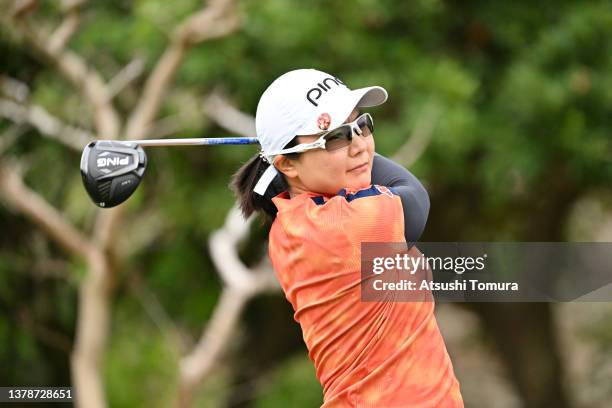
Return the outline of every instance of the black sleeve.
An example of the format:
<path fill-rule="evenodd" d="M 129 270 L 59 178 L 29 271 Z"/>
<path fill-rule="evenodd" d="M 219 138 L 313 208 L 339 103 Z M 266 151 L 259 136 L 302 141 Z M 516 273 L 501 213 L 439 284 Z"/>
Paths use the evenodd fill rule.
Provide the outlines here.
<path fill-rule="evenodd" d="M 406 169 L 389 159 L 376 153 L 373 160 L 372 175 L 372 184 L 375 184 L 394 188 L 400 196 L 402 203 L 404 212 L 405 232 L 405 238 L 408 243 L 415 243 L 420 237 L 424 229 L 428 216 L 430 205 L 428 193 L 416 177 Z"/>

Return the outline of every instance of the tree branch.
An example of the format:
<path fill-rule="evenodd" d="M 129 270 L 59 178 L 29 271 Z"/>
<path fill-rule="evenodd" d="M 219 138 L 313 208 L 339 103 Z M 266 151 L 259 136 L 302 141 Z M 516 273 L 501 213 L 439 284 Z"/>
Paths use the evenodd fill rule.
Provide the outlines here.
<path fill-rule="evenodd" d="M 181 115 L 179 114 L 167 116 L 155 122 L 151 128 L 148 136 L 152 139 L 159 139 L 174 135 L 182 129 L 183 129 L 182 123 L 179 119 Z"/>
<path fill-rule="evenodd" d="M 211 319 L 201 336 L 195 348 L 180 361 L 180 383 L 179 394 L 177 402 L 179 406 L 186 406 L 190 405 L 195 388 L 210 371 L 226 349 L 238 323 L 242 311 L 250 299 L 254 296 L 265 291 L 277 291 L 279 287 L 268 265 L 263 264 L 256 268 L 250 270 L 239 260 L 236 245 L 248 232 L 251 219 L 245 221 L 235 206 L 227 216 L 224 227 L 214 233 L 214 237 L 209 240 L 209 246 L 213 261 L 225 284 L 219 301 L 216 306 Z"/>
<path fill-rule="evenodd" d="M 102 408 L 106 406 L 101 371 L 101 359 L 104 353 L 110 317 L 110 299 L 113 271 L 106 255 L 92 245 L 89 239 L 73 227 L 63 216 L 36 193 L 25 186 L 20 176 L 13 167 L 0 162 L 0 196 L 17 208 L 68 251 L 86 260 L 88 265 L 88 272 L 79 286 L 79 312 L 77 321 L 74 348 L 71 357 L 73 384 L 78 391 L 76 395 L 76 406 Z"/>
<path fill-rule="evenodd" d="M 88 272 L 79 286 L 79 302 L 74 347 L 71 357 L 72 381 L 77 392 L 75 405 L 79 407 L 96 408 L 106 408 L 102 371 L 102 361 L 106 347 L 111 313 L 110 301 L 114 271 L 107 255 L 95 248 L 87 256 Z"/>
<path fill-rule="evenodd" d="M 218 124 L 233 133 L 246 137 L 253 137 L 256 133 L 254 118 L 250 115 L 239 110 L 230 103 L 227 98 L 217 91 L 213 91 L 209 96 L 204 99 L 203 108 L 204 113 Z"/>
<path fill-rule="evenodd" d="M 108 86 L 109 90 L 108 97 L 112 99 L 124 89 L 133 81 L 141 75 L 144 69 L 144 60 L 141 58 L 134 58 L 109 81 Z"/>
<path fill-rule="evenodd" d="M 431 99 L 423 110 L 423 114 L 419 118 L 411 135 L 403 146 L 400 147 L 392 159 L 403 166 L 408 168 L 416 162 L 426 150 L 430 142 L 436 125 L 441 114 L 442 110 L 438 103 Z"/>
<path fill-rule="evenodd" d="M 188 17 L 183 24 L 179 26 L 175 33 L 177 40 L 183 41 L 191 45 L 207 40 L 225 36 L 237 29 L 241 22 L 236 11 L 234 0 L 211 0 L 206 8 Z"/>
<path fill-rule="evenodd" d="M 0 74 L 0 89 L 3 94 L 17 102 L 21 103 L 25 103 L 29 96 L 29 91 L 28 86 L 24 83 L 16 79 Z"/>
<path fill-rule="evenodd" d="M 230 211 L 227 217 L 223 228 L 212 233 L 209 239 L 209 247 L 212 259 L 218 272 L 226 286 L 246 293 L 251 295 L 267 289 L 276 288 L 277 286 L 273 277 L 266 279 L 265 273 L 253 273 L 253 271 L 245 266 L 238 256 L 236 248 L 240 240 L 248 234 L 250 224 L 252 223 L 253 217 L 245 221 L 237 207 L 235 205 Z"/>
<path fill-rule="evenodd" d="M 0 190 L 5 201 L 16 208 L 22 213 L 28 217 L 44 231 L 52 237 L 69 252 L 82 258 L 86 258 L 93 249 L 87 237 L 82 234 L 70 224 L 68 220 L 38 194 L 24 185 L 22 178 L 11 166 L 4 163 L 0 163 Z"/>
<path fill-rule="evenodd" d="M 61 24 L 50 37 L 48 41 L 48 48 L 50 53 L 57 53 L 64 48 L 77 29 L 80 22 L 80 14 L 77 9 L 68 13 Z"/>
<path fill-rule="evenodd" d="M 147 287 L 144 283 L 141 276 L 137 273 L 128 276 L 128 287 L 132 295 L 139 301 L 146 313 L 151 319 L 157 327 L 165 339 L 169 347 L 174 353 L 178 359 L 186 349 L 192 345 L 188 343 L 189 338 L 183 334 L 179 328 L 167 313 L 155 295 Z"/>
<path fill-rule="evenodd" d="M 93 134 L 83 129 L 66 125 L 50 114 L 43 108 L 39 106 L 24 106 L 11 101 L 7 99 L 0 98 L 0 116 L 20 125 L 26 123 L 31 125 L 38 130 L 41 135 L 58 141 L 73 150 L 81 152 L 85 145 L 95 138 Z"/>
<path fill-rule="evenodd" d="M 14 19 L 20 19 L 25 18 L 29 14 L 33 12 L 38 6 L 39 2 L 38 0 L 17 0 L 13 2 L 13 5 L 10 12 L 10 17 Z"/>
<path fill-rule="evenodd" d="M 65 78 L 69 80 L 91 105 L 94 111 L 94 121 L 97 132 L 101 138 L 114 139 L 118 137 L 119 125 L 120 121 L 118 115 L 110 101 L 108 89 L 100 74 L 86 65 L 85 61 L 78 55 L 71 51 L 63 49 L 56 49 L 52 47 L 50 41 L 45 40 L 43 35 L 35 30 L 25 21 L 17 21 L 14 25 L 22 35 L 26 42 L 39 54 L 45 59 L 51 62 Z"/>
<path fill-rule="evenodd" d="M 110 245 L 110 234 L 106 235 L 100 251 L 87 239 L 66 222 L 57 211 L 24 186 L 18 175 L 12 174 L 6 165 L 0 168 L 0 188 L 9 194 L 2 194 L 12 202 L 19 205 L 21 210 L 69 250 L 87 259 L 88 271 L 79 287 L 79 311 L 76 327 L 74 350 L 71 356 L 72 380 L 76 391 L 76 405 L 95 408 L 106 406 L 101 369 L 110 318 L 110 296 L 113 279 L 113 261 L 112 254 L 106 252 Z M 41 56 L 52 63 L 63 76 L 71 82 L 93 108 L 96 129 L 101 138 L 114 139 L 118 137 L 120 123 L 118 114 L 112 105 L 107 86 L 101 76 L 95 71 L 87 66 L 84 60 L 74 52 L 52 47 L 44 37 L 23 22 L 17 21 L 16 25 L 27 43 Z M 108 211 L 102 213 L 98 218 L 102 225 L 102 229 L 106 232 L 120 220 L 118 213 Z M 95 236 L 99 235 L 97 230 Z"/>
<path fill-rule="evenodd" d="M 190 46 L 205 40 L 224 36 L 236 30 L 239 25 L 239 19 L 233 8 L 233 0 L 215 0 L 202 10 L 187 18 L 176 30 L 169 45 L 159 60 L 145 84 L 144 90 L 138 103 L 128 121 L 126 128 L 126 138 L 132 140 L 141 139 L 147 135 L 154 120 L 167 89 L 183 59 L 186 51 Z"/>
<path fill-rule="evenodd" d="M 61 7 L 64 12 L 68 12 L 75 9 L 80 8 L 86 3 L 87 3 L 87 0 L 62 0 L 61 3 Z"/>
<path fill-rule="evenodd" d="M 149 203 L 148 208 L 139 210 L 126 224 L 125 230 L 116 240 L 118 248 L 117 254 L 120 259 L 127 259 L 141 251 L 154 242 L 167 231 L 167 219 L 162 216 L 155 203 Z"/>
<path fill-rule="evenodd" d="M 24 198 L 31 198 L 22 192 L 27 191 L 20 177 L 15 177 L 5 165 L 0 168 L 0 187 L 7 197 L 13 197 L 14 190 L 21 193 L 21 198 L 15 200 L 23 206 L 22 210 L 56 239 L 61 239 L 62 245 L 86 258 L 89 270 L 81 282 L 79 292 L 79 312 L 72 361 L 72 376 L 74 385 L 77 390 L 77 405 L 97 408 L 105 405 L 104 389 L 101 372 L 101 364 L 108 335 L 110 316 L 110 298 L 112 291 L 113 279 L 117 266 L 115 234 L 126 210 L 125 205 L 98 212 L 93 237 L 89 240 L 74 229 L 58 235 L 59 228 L 53 222 L 49 225 L 36 218 L 36 211 L 27 205 L 40 206 L 40 202 L 24 203 Z M 144 90 L 126 126 L 127 138 L 137 139 L 147 135 L 153 124 L 164 96 L 188 48 L 201 41 L 226 35 L 238 27 L 239 20 L 232 8 L 233 0 L 213 0 L 205 9 L 188 18 L 177 28 L 169 46 L 159 60 L 145 84 Z M 120 125 L 118 116 L 111 102 L 113 94 L 101 76 L 95 71 L 89 68 L 79 55 L 63 48 L 73 32 L 74 22 L 61 26 L 52 43 L 43 35 L 31 27 L 22 19 L 15 24 L 28 44 L 40 55 L 52 63 L 63 76 L 68 79 L 92 106 L 97 134 L 102 138 L 118 138 Z M 247 299 L 258 291 L 247 285 L 228 288 L 216 317 L 211 324 L 223 333 L 228 326 L 230 333 L 237 320 L 233 318 L 224 323 L 222 317 L 238 315 Z M 196 375 L 186 377 L 186 384 L 196 384 L 210 368 L 227 341 L 220 343 L 207 339 L 195 350 L 194 359 L 187 360 L 187 373 Z M 61 214 L 44 202 L 47 211 L 61 222 Z M 214 350 L 208 361 L 201 362 L 201 352 L 208 350 Z M 257 277 L 249 281 L 258 288 L 267 288 Z M 28 12 L 25 6 L 20 9 L 20 16 L 25 16 Z M 205 338 L 215 337 L 212 330 Z M 67 226 L 58 221 L 60 226 Z"/>

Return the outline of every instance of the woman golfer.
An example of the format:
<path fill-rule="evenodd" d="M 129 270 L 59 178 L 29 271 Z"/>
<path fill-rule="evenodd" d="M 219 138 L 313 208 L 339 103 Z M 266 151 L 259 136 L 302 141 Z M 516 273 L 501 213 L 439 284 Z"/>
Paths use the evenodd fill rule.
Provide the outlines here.
<path fill-rule="evenodd" d="M 336 77 L 313 69 L 300 69 L 286 73 L 275 80 L 261 96 L 256 112 L 256 131 L 262 150 L 235 174 L 233 186 L 245 217 L 259 210 L 274 219 L 269 236 L 269 256 L 285 295 L 295 310 L 294 318 L 301 326 L 304 340 L 324 393 L 324 407 L 463 407 L 458 383 L 433 313 L 434 303 L 430 301 L 408 302 L 361 302 L 361 242 L 414 242 L 418 240 L 425 225 L 429 208 L 427 193 L 417 179 L 402 167 L 374 152 L 373 118 L 359 109 L 379 105 L 387 100 L 387 91 L 377 86 L 351 90 Z"/>

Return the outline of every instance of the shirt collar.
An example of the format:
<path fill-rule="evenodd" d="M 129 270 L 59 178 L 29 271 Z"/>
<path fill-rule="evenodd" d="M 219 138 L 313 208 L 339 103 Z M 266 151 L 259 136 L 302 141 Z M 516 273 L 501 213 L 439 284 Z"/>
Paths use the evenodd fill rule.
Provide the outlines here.
<path fill-rule="evenodd" d="M 291 199 L 288 191 L 285 191 L 272 198 L 273 202 L 279 211 L 280 211 L 296 207 L 300 205 L 305 201 L 313 197 L 318 196 L 322 196 L 323 194 L 309 192 L 305 192 L 297 195 L 292 198 Z"/>

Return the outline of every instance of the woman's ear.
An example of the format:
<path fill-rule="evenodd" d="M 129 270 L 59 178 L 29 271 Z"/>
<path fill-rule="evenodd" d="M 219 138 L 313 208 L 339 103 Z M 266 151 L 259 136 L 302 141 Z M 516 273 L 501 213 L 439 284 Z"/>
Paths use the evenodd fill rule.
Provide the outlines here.
<path fill-rule="evenodd" d="M 295 165 L 295 162 L 282 155 L 278 155 L 274 160 L 274 165 L 278 171 L 282 173 L 288 178 L 292 179 L 297 177 L 298 175 L 297 169 Z"/>

